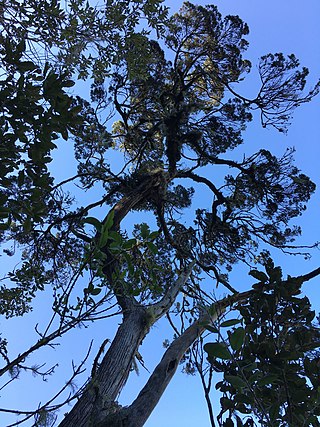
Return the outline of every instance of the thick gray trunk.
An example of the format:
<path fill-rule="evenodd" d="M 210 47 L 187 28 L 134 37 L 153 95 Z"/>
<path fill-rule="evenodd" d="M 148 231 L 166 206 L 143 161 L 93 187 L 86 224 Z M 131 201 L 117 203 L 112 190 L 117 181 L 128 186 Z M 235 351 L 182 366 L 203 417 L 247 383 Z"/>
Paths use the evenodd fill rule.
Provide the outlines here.
<path fill-rule="evenodd" d="M 200 322 L 196 321 L 179 337 L 172 343 L 166 351 L 160 362 L 155 369 L 146 384 L 132 404 L 128 407 L 121 408 L 113 414 L 109 414 L 106 418 L 94 427 L 142 427 L 148 419 L 175 373 L 182 357 L 195 340 L 200 336 L 204 329 Z"/>
<path fill-rule="evenodd" d="M 132 362 L 138 348 L 149 329 L 148 320 L 149 316 L 144 308 L 138 306 L 133 308 L 124 318 L 108 351 L 105 355 L 96 374 L 91 380 L 85 391 L 81 397 L 70 412 L 61 423 L 59 427 L 83 427 L 96 426 L 98 422 L 106 417 L 106 413 L 112 412 L 114 407 L 114 402 L 126 381 L 130 371 Z"/>
<path fill-rule="evenodd" d="M 181 337 L 174 341 L 165 354 L 161 362 L 151 376 L 148 382 L 128 412 L 128 408 L 119 408 L 115 402 L 129 375 L 133 360 L 140 345 L 152 325 L 169 310 L 179 292 L 190 276 L 194 263 L 193 261 L 181 273 L 176 281 L 159 302 L 146 308 L 140 305 L 134 300 L 123 297 L 123 308 L 127 307 L 124 312 L 124 318 L 108 351 L 83 394 L 70 412 L 60 424 L 59 427 L 117 427 L 127 426 L 141 410 L 139 409 L 140 395 L 145 393 L 146 386 L 152 391 L 152 387 L 157 387 L 156 393 L 157 397 L 153 396 L 149 404 L 147 419 L 152 411 L 175 372 L 178 364 L 185 351 L 197 337 L 200 328 L 197 323 L 188 328 Z M 162 368 L 162 375 L 154 385 L 149 385 L 158 375 Z M 131 424 L 139 426 L 144 424 L 139 417 L 138 424 Z"/>

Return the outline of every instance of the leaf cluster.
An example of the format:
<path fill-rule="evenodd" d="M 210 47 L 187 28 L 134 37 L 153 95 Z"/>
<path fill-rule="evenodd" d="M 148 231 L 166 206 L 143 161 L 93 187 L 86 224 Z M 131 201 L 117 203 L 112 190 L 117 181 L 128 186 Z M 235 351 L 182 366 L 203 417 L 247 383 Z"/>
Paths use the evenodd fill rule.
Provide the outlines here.
<path fill-rule="evenodd" d="M 220 418 L 223 426 L 234 426 L 232 419 L 236 421 L 237 427 L 244 425 L 242 419 L 247 419 L 266 426 L 289 426 L 319 425 L 318 417 L 320 413 L 319 378 L 319 359 L 320 335 L 319 328 L 313 323 L 315 314 L 307 297 L 300 296 L 301 280 L 292 278 L 283 279 L 280 267 L 275 267 L 271 260 L 267 259 L 265 265 L 266 272 L 252 270 L 251 275 L 260 281 L 253 286 L 254 290 L 246 301 L 239 303 L 237 309 L 241 315 L 244 327 L 233 328 L 228 334 L 228 340 L 205 344 L 205 350 L 208 354 L 208 360 L 216 371 L 223 372 L 223 380 L 216 384 L 216 388 L 222 392 Z"/>

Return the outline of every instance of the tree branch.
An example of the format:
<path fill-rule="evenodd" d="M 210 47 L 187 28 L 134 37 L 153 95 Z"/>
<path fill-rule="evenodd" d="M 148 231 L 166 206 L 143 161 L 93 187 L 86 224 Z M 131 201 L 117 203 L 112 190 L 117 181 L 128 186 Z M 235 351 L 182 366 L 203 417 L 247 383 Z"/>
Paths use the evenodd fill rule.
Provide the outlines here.
<path fill-rule="evenodd" d="M 302 281 L 303 283 L 312 279 L 320 275 L 320 267 L 318 267 L 318 268 L 304 275 L 298 276 L 294 278 L 297 279 L 298 279 Z"/>
<path fill-rule="evenodd" d="M 194 341 L 206 330 L 199 320 L 196 321 L 188 328 L 176 339 L 173 342 L 166 351 L 160 362 L 155 369 L 146 384 L 132 404 L 128 408 L 124 408 L 124 417 L 127 427 L 139 427 L 143 426 L 149 417 L 165 390 L 175 373 L 182 357 Z M 100 427 L 111 426 L 111 423 L 102 423 L 97 426 Z"/>
<path fill-rule="evenodd" d="M 197 261 L 193 260 L 189 264 L 180 275 L 173 286 L 169 288 L 161 300 L 150 307 L 149 310 L 151 310 L 156 319 L 158 319 L 169 310 L 182 288 L 190 277 L 192 270 Z"/>

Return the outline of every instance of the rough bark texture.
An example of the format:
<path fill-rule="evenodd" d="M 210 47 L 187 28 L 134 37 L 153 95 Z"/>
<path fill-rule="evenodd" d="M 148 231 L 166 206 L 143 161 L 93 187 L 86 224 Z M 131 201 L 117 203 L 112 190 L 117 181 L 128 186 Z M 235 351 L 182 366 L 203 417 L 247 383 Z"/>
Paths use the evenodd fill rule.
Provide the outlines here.
<path fill-rule="evenodd" d="M 128 407 L 124 407 L 105 417 L 105 419 L 100 421 L 95 427 L 142 427 L 148 419 L 175 373 L 181 359 L 187 350 L 191 345 L 201 334 L 205 330 L 200 321 L 196 321 L 180 336 L 176 338 L 166 351 L 160 362 L 156 367 L 146 384 L 132 404 Z"/>
<path fill-rule="evenodd" d="M 173 303 L 182 286 L 186 283 L 191 273 L 194 263 L 190 264 L 177 279 L 175 284 L 166 293 L 159 302 L 147 308 L 140 305 L 133 299 L 124 297 L 126 309 L 124 313 L 123 320 L 110 347 L 85 391 L 71 411 L 60 424 L 60 427 L 85 427 L 101 425 L 113 427 L 125 425 L 128 409 L 123 407 L 120 411 L 115 402 L 128 377 L 133 360 L 140 345 L 150 328 L 159 318 L 165 314 Z M 157 400 L 158 401 L 176 369 L 171 363 L 168 377 Z M 184 344 L 182 354 L 178 353 L 172 360 L 180 360 L 187 348 L 193 341 L 190 341 L 189 345 Z M 155 407 L 156 401 L 151 410 Z M 176 343 L 174 348 L 178 348 Z"/>
<path fill-rule="evenodd" d="M 135 307 L 129 313 L 124 315 L 124 318 L 108 351 L 104 357 L 95 376 L 91 380 L 83 394 L 71 411 L 60 424 L 60 427 L 85 427 L 97 425 L 98 421 L 105 417 L 105 411 L 112 412 L 112 406 L 128 377 L 133 359 L 138 348 L 149 329 L 148 318 L 148 312 L 143 307 Z"/>
<path fill-rule="evenodd" d="M 134 299 L 125 298 L 127 309 L 124 313 L 124 318 L 109 349 L 85 391 L 71 411 L 60 424 L 59 427 L 142 427 L 157 404 L 176 371 L 180 361 L 184 354 L 196 339 L 201 335 L 204 330 L 203 324 L 215 320 L 228 306 L 247 298 L 252 291 L 241 293 L 225 298 L 217 304 L 215 314 L 210 316 L 205 313 L 170 344 L 160 362 L 154 370 L 146 384 L 130 407 L 119 407 L 116 400 L 129 375 L 132 363 L 139 346 L 153 324 L 168 311 L 182 286 L 187 282 L 195 262 L 191 262 L 181 274 L 176 282 L 160 301 L 146 308 L 136 303 Z"/>

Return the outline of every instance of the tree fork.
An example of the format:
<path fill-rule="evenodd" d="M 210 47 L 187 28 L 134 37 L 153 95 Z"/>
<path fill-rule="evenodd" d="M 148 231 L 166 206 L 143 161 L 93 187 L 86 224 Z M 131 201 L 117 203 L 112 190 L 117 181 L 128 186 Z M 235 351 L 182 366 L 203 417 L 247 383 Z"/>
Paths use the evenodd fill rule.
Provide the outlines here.
<path fill-rule="evenodd" d="M 96 372 L 96 374 L 90 381 L 83 394 L 70 412 L 60 424 L 59 427 L 83 427 L 96 426 L 98 422 L 102 422 L 114 412 L 117 407 L 115 401 L 126 382 L 129 375 L 132 362 L 141 343 L 152 325 L 169 310 L 182 286 L 187 282 L 195 262 L 191 262 L 180 275 L 172 287 L 159 302 L 148 307 L 144 307 L 140 305 L 133 299 L 126 298 L 126 305 L 129 309 L 124 311 L 123 321 L 118 330 L 115 337 Z M 116 424 L 110 424 L 110 426 L 116 426 Z"/>
<path fill-rule="evenodd" d="M 127 408 L 125 408 L 125 418 L 123 426 L 128 427 L 142 427 L 148 419 L 167 387 L 174 375 L 178 367 L 182 357 L 196 339 L 204 332 L 205 328 L 201 321 L 197 320 L 190 326 L 176 339 L 171 344 L 164 354 L 161 360 L 154 370 L 148 381 L 132 404 Z M 111 424 L 105 423 L 97 427 L 111 427 Z"/>

